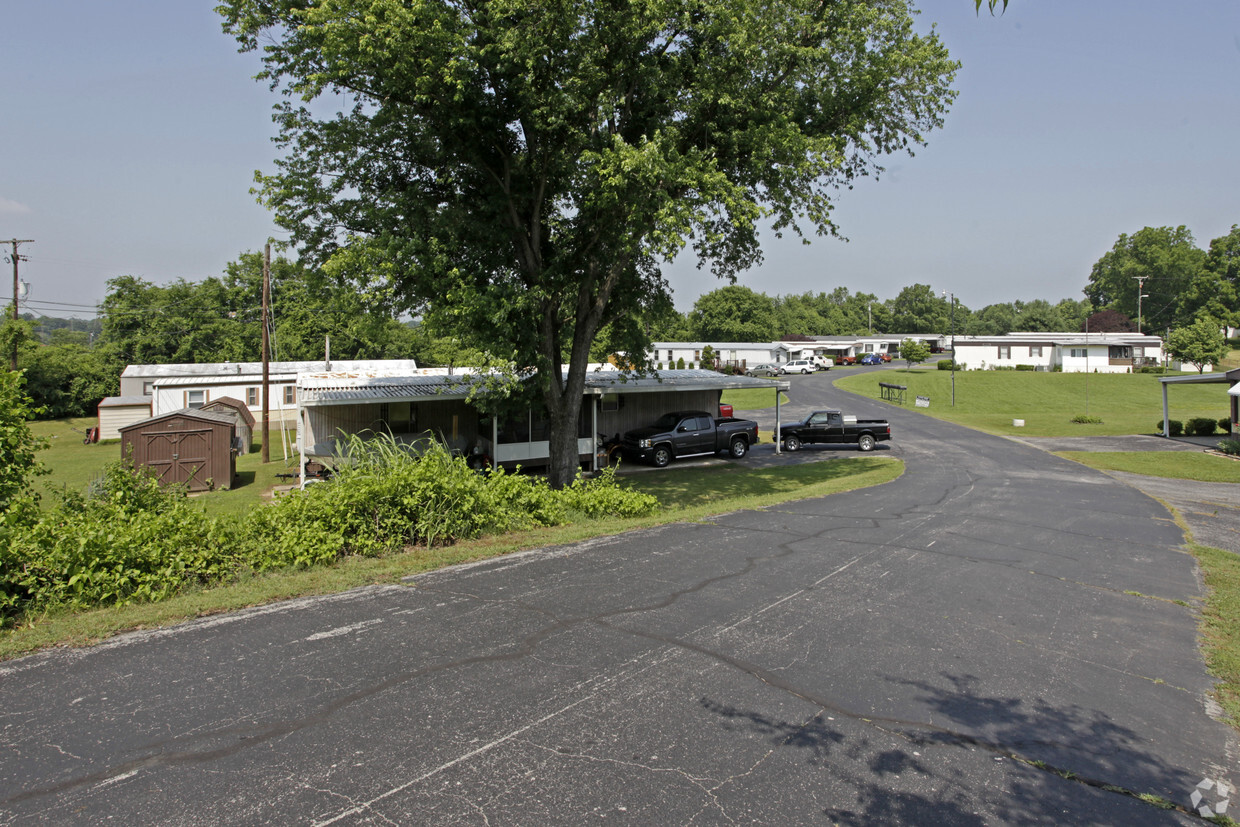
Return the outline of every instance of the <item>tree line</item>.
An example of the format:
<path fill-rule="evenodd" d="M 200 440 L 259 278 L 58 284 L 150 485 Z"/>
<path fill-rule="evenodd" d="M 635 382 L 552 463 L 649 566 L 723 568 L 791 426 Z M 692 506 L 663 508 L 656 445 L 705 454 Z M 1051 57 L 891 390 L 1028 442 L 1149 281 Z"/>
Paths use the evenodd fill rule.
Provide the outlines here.
<path fill-rule="evenodd" d="M 687 314 L 668 309 L 648 320 L 651 341 L 718 341 L 755 342 L 794 339 L 800 336 L 887 334 L 924 334 L 999 335 L 1011 332 L 1080 330 L 1094 309 L 1089 301 L 1064 298 L 1055 303 L 1040 299 L 991 304 L 975 312 L 957 299 L 934 292 L 929 285 L 915 284 L 904 288 L 893 298 L 883 299 L 866 292 L 851 293 L 845 286 L 826 292 L 770 296 L 739 285 L 729 285 L 702 295 Z"/>
<path fill-rule="evenodd" d="M 228 265 L 222 275 L 195 282 L 179 279 L 161 286 L 129 275 L 111 279 L 97 319 L 89 321 L 26 317 L 13 321 L 10 305 L 0 330 L 0 355 L 18 351 L 18 369 L 25 373 L 25 390 L 42 418 L 93 415 L 100 399 L 118 394 L 120 374 L 127 365 L 259 361 L 261 357 L 262 254 L 249 252 Z M 478 354 L 449 334 L 437 335 L 430 326 L 400 321 L 372 297 L 335 282 L 297 262 L 277 257 L 271 264 L 271 287 L 273 359 L 295 361 L 323 359 L 329 335 L 333 359 L 417 359 L 420 364 L 464 363 Z"/>

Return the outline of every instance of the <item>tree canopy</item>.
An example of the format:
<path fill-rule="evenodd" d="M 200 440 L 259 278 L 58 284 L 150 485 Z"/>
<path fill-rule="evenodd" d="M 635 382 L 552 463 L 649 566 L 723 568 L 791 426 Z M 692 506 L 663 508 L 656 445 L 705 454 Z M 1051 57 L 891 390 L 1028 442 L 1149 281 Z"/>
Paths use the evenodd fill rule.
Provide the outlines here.
<path fill-rule="evenodd" d="M 1205 255 L 1195 244 L 1191 233 L 1182 225 L 1178 227 L 1146 227 L 1131 235 L 1121 234 L 1112 249 L 1102 256 L 1093 266 L 1085 293 L 1095 307 L 1116 310 L 1136 320 L 1141 330 L 1158 330 L 1190 323 L 1195 310 L 1184 303 L 1184 298 L 1202 272 Z"/>
<path fill-rule="evenodd" d="M 770 341 L 778 337 L 781 332 L 778 328 L 774 301 L 765 295 L 739 285 L 729 285 L 702 295 L 695 304 L 694 309 L 689 315 L 689 323 L 695 339 L 728 342 L 753 342 Z"/>
<path fill-rule="evenodd" d="M 955 94 L 948 88 L 957 67 L 936 36 L 914 33 L 910 7 L 904 0 L 775 0 L 633 0 L 621 3 L 573 0 L 551 6 L 530 0 L 477 3 L 454 0 L 335 0 L 225 0 L 218 10 L 244 50 L 263 49 L 263 77 L 290 98 L 276 109 L 284 158 L 260 180 L 262 196 L 310 260 L 413 308 L 430 307 L 495 350 L 537 367 L 551 428 L 552 483 L 565 484 L 576 468 L 576 429 L 590 347 L 604 325 L 632 335 L 631 353 L 645 352 L 644 326 L 635 322 L 651 301 L 668 294 L 660 267 L 688 245 L 717 275 L 730 277 L 761 260 L 759 230 L 769 223 L 778 232 L 833 234 L 832 197 L 835 188 L 878 170 L 877 158 L 924 143 Z"/>
<path fill-rule="evenodd" d="M 1203 315 L 1190 326 L 1175 329 L 1171 331 L 1166 344 L 1167 352 L 1176 359 L 1194 365 L 1202 374 L 1205 367 L 1217 363 L 1227 356 L 1229 348 L 1217 322 Z"/>

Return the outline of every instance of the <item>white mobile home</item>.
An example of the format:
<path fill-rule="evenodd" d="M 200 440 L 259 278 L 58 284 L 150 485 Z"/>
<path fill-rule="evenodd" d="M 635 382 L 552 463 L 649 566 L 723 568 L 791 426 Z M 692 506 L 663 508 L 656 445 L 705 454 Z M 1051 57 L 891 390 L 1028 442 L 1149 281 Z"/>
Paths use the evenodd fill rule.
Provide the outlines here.
<path fill-rule="evenodd" d="M 998 369 L 1031 366 L 1036 370 L 1061 370 L 1066 372 L 1129 373 L 1142 367 L 1160 364 L 1163 356 L 1161 337 L 1132 333 L 1011 333 L 1006 335 L 986 337 L 970 336 L 955 336 L 955 359 L 962 369 Z"/>

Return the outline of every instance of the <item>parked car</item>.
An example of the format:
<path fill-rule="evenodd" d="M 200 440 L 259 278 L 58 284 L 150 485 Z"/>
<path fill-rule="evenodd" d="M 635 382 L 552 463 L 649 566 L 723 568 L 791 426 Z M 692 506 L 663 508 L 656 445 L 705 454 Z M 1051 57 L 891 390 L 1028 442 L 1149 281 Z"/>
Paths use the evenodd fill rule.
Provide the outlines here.
<path fill-rule="evenodd" d="M 749 376 L 773 376 L 777 375 L 781 372 L 779 366 L 772 364 L 764 363 L 751 366 L 745 370 L 745 374 Z"/>
<path fill-rule="evenodd" d="M 815 356 L 812 360 L 815 365 L 817 365 L 820 370 L 828 370 L 834 366 L 834 361 L 831 357 L 823 356 Z"/>
<path fill-rule="evenodd" d="M 836 364 L 840 364 L 848 366 L 857 364 L 857 356 L 845 355 L 836 358 L 835 360 Z"/>
<path fill-rule="evenodd" d="M 837 410 L 814 411 L 802 422 L 782 426 L 775 434 L 775 440 L 783 445 L 784 450 L 797 451 L 805 444 L 823 443 L 856 444 L 861 451 L 872 451 L 879 441 L 891 440 L 890 424 L 885 420 L 858 420 L 854 415 L 846 415 Z"/>
<path fill-rule="evenodd" d="M 818 371 L 818 366 L 811 360 L 807 359 L 791 360 L 780 367 L 780 373 L 784 374 L 795 373 L 808 374 Z"/>
<path fill-rule="evenodd" d="M 626 432 L 622 439 L 622 449 L 626 455 L 663 467 L 676 457 L 716 453 L 725 449 L 730 457 L 738 459 L 746 455 L 751 445 L 758 441 L 758 424 L 753 421 L 727 417 L 714 418 L 702 411 L 682 411 L 663 414 L 652 426 Z"/>
<path fill-rule="evenodd" d="M 858 360 L 858 364 L 865 365 L 876 365 L 883 364 L 884 361 L 880 355 L 873 353 L 865 353 Z"/>

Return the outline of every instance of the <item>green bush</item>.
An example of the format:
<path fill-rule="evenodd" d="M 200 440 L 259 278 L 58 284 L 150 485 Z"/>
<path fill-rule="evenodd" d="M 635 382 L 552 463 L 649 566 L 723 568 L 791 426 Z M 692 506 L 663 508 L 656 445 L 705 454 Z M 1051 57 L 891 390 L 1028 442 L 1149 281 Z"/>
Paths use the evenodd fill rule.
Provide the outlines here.
<path fill-rule="evenodd" d="M 1186 426 L 1187 434 L 1197 436 L 1210 436 L 1214 434 L 1217 429 L 1217 421 L 1212 418 L 1200 417 L 1197 417 L 1189 419 Z"/>
<path fill-rule="evenodd" d="M 116 605 L 164 599 L 191 585 L 214 582 L 233 574 L 236 562 L 234 533 L 190 503 L 180 488 L 161 488 L 150 471 L 135 471 L 119 461 L 109 467 L 91 495 L 63 494 L 61 503 L 26 524 L 0 526 L 0 623 L 22 612 L 40 611 L 54 606 L 85 607 L 99 605 Z"/>
<path fill-rule="evenodd" d="M 1230 433 L 1231 429 L 1231 421 L 1230 417 L 1223 417 L 1218 420 L 1219 429 L 1224 433 Z"/>
<path fill-rule="evenodd" d="M 1173 437 L 1180 436 L 1183 432 L 1183 423 L 1178 420 L 1170 420 L 1166 422 L 1169 435 Z M 1164 421 L 1160 420 L 1156 427 L 1157 432 L 1161 434 L 1164 429 Z"/>
<path fill-rule="evenodd" d="M 608 467 L 592 480 L 580 478 L 560 492 L 565 506 L 571 511 L 582 514 L 590 518 L 647 516 L 658 509 L 658 501 L 654 496 L 620 487 L 616 481 L 614 468 Z"/>
<path fill-rule="evenodd" d="M 1074 423 L 1081 424 L 1100 424 L 1104 421 L 1099 417 L 1087 415 L 1076 415 L 1070 420 Z"/>
<path fill-rule="evenodd" d="M 652 512 L 656 501 L 618 487 L 609 473 L 590 483 L 579 481 L 559 492 L 550 488 L 545 479 L 498 471 L 484 475 L 469 469 L 465 461 L 434 442 L 416 457 L 385 434 L 372 440 L 350 439 L 343 452 L 347 458 L 333 479 L 293 492 L 268 507 L 252 510 L 243 529 L 245 562 L 255 570 L 322 565 L 348 555 L 376 556 L 408 546 L 450 545 L 462 539 L 567 523 L 570 511 L 593 517 L 605 515 L 630 516 Z"/>
<path fill-rule="evenodd" d="M 1230 456 L 1240 456 L 1240 438 L 1236 437 L 1230 437 L 1219 442 L 1216 447 L 1221 452 Z"/>
<path fill-rule="evenodd" d="M 936 366 L 938 370 L 943 370 L 948 371 L 953 369 L 953 363 L 951 359 L 941 359 L 936 362 Z"/>
<path fill-rule="evenodd" d="M 683 357 L 678 357 L 676 364 L 676 369 L 685 369 L 685 363 Z"/>
<path fill-rule="evenodd" d="M 1015 370 L 1020 371 L 1036 371 L 1036 366 L 1031 364 L 1019 364 L 1015 366 Z"/>

